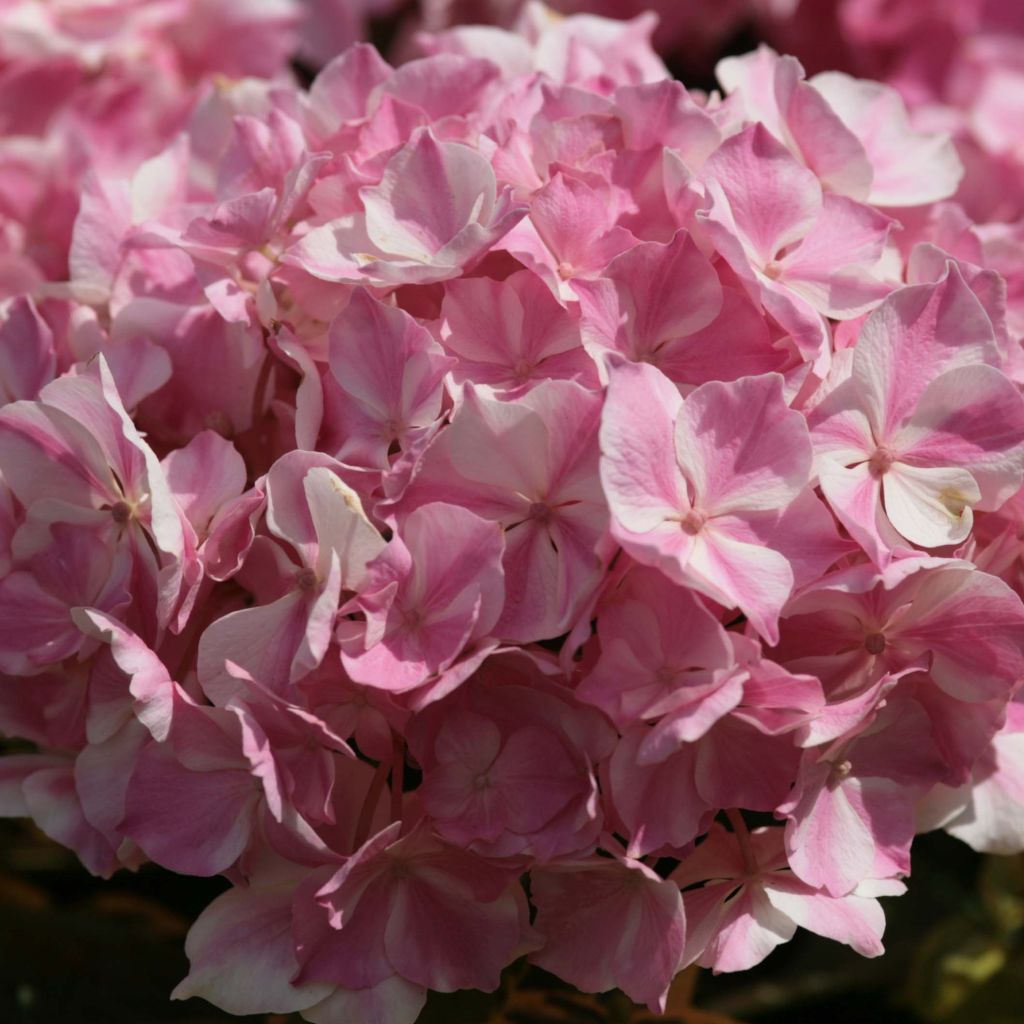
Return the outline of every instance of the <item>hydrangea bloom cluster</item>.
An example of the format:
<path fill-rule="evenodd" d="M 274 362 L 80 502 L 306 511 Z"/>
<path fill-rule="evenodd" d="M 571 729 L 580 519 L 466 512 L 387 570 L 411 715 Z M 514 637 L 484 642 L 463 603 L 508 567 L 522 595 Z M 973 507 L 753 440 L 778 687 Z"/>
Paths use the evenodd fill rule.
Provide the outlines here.
<path fill-rule="evenodd" d="M 713 4 L 668 0 L 551 0 L 550 9 L 564 15 L 586 14 L 625 20 L 646 16 L 652 23 L 651 41 L 658 53 L 673 55 L 683 53 L 689 65 L 710 71 L 714 61 L 713 55 L 727 38 L 748 20 L 762 0 L 720 0 Z M 529 0 L 419 0 L 416 22 L 419 26 L 433 32 L 461 24 L 490 24 L 513 28 Z M 761 12 L 772 22 L 783 13 L 772 9 Z M 787 11 L 784 16 L 791 19 L 796 12 Z"/>
<path fill-rule="evenodd" d="M 808 61 L 815 71 L 845 71 L 880 80 L 897 88 L 910 107 L 916 125 L 952 133 L 967 172 L 957 197 L 974 219 L 984 221 L 1015 221 L 1024 216 L 1024 159 L 1021 152 L 1019 127 L 1024 114 L 1024 7 L 1013 0 L 754 0 L 755 10 L 762 18 L 763 26 L 778 44 Z M 1007 236 L 1006 230 L 991 240 L 992 248 L 1020 247 L 1019 228 Z"/>
<path fill-rule="evenodd" d="M 3 0 L 0 4 L 0 299 L 68 278 L 67 256 L 84 174 L 125 174 L 135 170 L 141 160 L 160 152 L 183 127 L 193 108 L 213 91 L 216 76 L 287 78 L 287 62 L 295 49 L 301 9 L 297 0 Z"/>
<path fill-rule="evenodd" d="M 882 897 L 903 891 L 914 833 L 942 825 L 981 850 L 1024 846 L 1024 602 L 1024 407 L 1016 276 L 998 273 L 954 196 L 964 169 L 948 137 L 912 129 L 893 89 L 840 76 L 807 79 L 799 62 L 766 49 L 719 64 L 720 95 L 693 95 L 671 78 L 649 45 L 651 20 L 558 19 L 534 4 L 513 30 L 462 27 L 422 37 L 421 56 L 394 68 L 364 44 L 331 61 L 307 91 L 261 80 L 223 88 L 186 131 L 135 170 L 87 179 L 73 233 L 66 289 L 20 293 L 0 309 L 0 726 L 37 749 L 0 759 L 0 812 L 31 817 L 100 876 L 150 861 L 176 872 L 231 881 L 189 933 L 190 973 L 177 989 L 238 1014 L 299 1012 L 313 1024 L 412 1024 L 430 990 L 495 989 L 504 967 L 522 956 L 587 992 L 617 988 L 656 1009 L 682 966 L 746 970 L 803 927 L 874 957 L 882 951 Z"/>
<path fill-rule="evenodd" d="M 652 0 L 553 0 L 553 7 L 564 13 L 589 12 L 622 19 L 649 10 L 658 16 L 653 39 L 659 52 L 676 58 L 689 69 L 704 70 L 728 38 L 744 32 L 767 39 L 781 51 L 796 55 L 811 73 L 828 72 L 819 79 L 819 87 L 838 77 L 844 78 L 844 92 L 857 95 L 857 104 L 846 103 L 844 118 L 868 118 L 896 136 L 902 129 L 902 114 L 868 81 L 851 90 L 849 74 L 894 86 L 906 103 L 915 128 L 951 134 L 966 170 L 956 197 L 971 219 L 984 222 L 1018 222 L 1024 215 L 1024 158 L 1020 155 L 1019 126 L 1024 116 L 1024 7 L 1016 0 L 721 0 L 713 4 Z M 435 30 L 465 20 L 509 24 L 523 8 L 526 0 L 419 0 L 420 23 Z M 1022 242 L 1020 228 L 988 224 L 984 242 L 1004 267 L 1020 261 Z"/>

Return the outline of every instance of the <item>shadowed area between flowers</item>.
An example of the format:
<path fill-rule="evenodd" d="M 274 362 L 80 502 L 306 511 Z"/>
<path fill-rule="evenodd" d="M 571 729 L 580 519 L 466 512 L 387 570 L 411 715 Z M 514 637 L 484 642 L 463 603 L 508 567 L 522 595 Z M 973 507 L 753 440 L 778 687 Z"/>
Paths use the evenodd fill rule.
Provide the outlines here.
<path fill-rule="evenodd" d="M 507 969 L 497 993 L 462 992 L 431 996 L 418 1024 L 742 1024 L 777 1024 L 825 1020 L 835 1024 L 1016 1024 L 1024 1021 L 1018 986 L 1024 964 L 1024 858 L 980 857 L 950 837 L 935 833 L 918 838 L 914 848 L 914 883 L 905 897 L 887 902 L 886 957 L 865 961 L 845 947 L 823 943 L 803 933 L 763 966 L 733 977 L 691 968 L 679 975 L 670 993 L 666 1015 L 657 1017 L 616 992 L 596 997 L 578 993 L 543 971 L 520 962 Z M 0 1020 L 13 1024 L 205 1024 L 239 1019 L 255 1024 L 299 1024 L 297 1016 L 231 1017 L 197 999 L 172 1003 L 167 995 L 188 969 L 182 943 L 192 918 L 227 885 L 219 879 L 186 878 L 149 866 L 134 875 L 123 871 L 106 883 L 87 875 L 72 855 L 23 822 L 1 822 L 0 839 Z"/>

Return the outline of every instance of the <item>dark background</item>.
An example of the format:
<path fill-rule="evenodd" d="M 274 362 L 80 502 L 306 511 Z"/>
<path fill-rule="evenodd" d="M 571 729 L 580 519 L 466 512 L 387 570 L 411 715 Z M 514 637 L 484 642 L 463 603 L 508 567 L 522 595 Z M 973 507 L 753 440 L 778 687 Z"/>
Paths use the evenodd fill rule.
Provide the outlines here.
<path fill-rule="evenodd" d="M 884 901 L 888 920 L 885 957 L 866 961 L 847 948 L 803 932 L 754 970 L 731 976 L 691 970 L 680 976 L 666 1020 L 695 1024 L 928 1024 L 1024 1024 L 1024 857 L 982 857 L 945 834 L 919 836 L 914 847 L 913 875 L 907 896 Z M 191 919 L 228 884 L 222 880 L 181 877 L 149 864 L 135 875 L 125 871 L 106 881 L 90 877 L 73 855 L 24 822 L 1 821 L 0 826 L 0 1024 L 210 1024 L 242 1020 L 264 1024 L 300 1024 L 300 1017 L 233 1018 L 196 999 L 172 1003 L 167 995 L 188 970 L 182 944 Z M 431 997 L 422 1024 L 641 1024 L 657 1019 L 619 995 L 580 997 L 548 975 L 520 964 L 509 969 L 501 990 L 492 996 L 470 993 Z"/>

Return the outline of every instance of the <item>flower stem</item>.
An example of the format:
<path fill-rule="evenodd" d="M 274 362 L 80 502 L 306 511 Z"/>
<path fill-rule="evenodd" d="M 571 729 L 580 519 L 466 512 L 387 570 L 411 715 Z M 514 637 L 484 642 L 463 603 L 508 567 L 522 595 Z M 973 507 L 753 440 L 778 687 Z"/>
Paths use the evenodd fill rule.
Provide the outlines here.
<path fill-rule="evenodd" d="M 391 767 L 390 792 L 390 814 L 392 822 L 402 818 L 402 800 L 404 789 L 404 743 L 400 735 L 392 729 L 393 747 L 393 753 Z"/>
<path fill-rule="evenodd" d="M 749 874 L 757 874 L 759 868 L 747 827 L 740 811 L 736 809 L 729 809 L 725 812 L 739 845 L 744 864 Z"/>
<path fill-rule="evenodd" d="M 358 819 L 353 844 L 353 850 L 358 850 L 364 843 L 368 837 L 372 824 L 373 818 L 391 763 L 387 760 L 382 760 L 378 765 L 368 788 Z"/>

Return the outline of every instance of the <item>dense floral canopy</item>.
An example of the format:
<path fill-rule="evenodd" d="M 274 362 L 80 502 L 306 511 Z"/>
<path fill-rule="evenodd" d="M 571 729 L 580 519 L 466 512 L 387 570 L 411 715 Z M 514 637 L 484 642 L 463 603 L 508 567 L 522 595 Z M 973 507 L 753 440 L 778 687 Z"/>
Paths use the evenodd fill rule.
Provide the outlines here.
<path fill-rule="evenodd" d="M 505 27 L 445 27 L 430 3 L 395 67 L 364 42 L 350 46 L 302 89 L 284 69 L 304 26 L 288 0 L 0 5 L 0 732 L 35 746 L 0 759 L 0 814 L 29 816 L 100 876 L 151 861 L 176 872 L 231 881 L 189 933 L 190 973 L 177 989 L 238 1014 L 299 1012 L 313 1024 L 412 1024 L 430 990 L 495 989 L 504 967 L 523 956 L 587 992 L 616 988 L 656 1009 L 685 965 L 743 971 L 804 928 L 872 956 L 882 953 L 883 897 L 903 892 L 914 834 L 942 826 L 980 850 L 1024 847 L 1024 539 L 1024 248 L 1013 193 L 983 204 L 988 178 L 1020 165 L 1019 124 L 988 96 L 990 63 L 946 97 L 907 85 L 919 53 L 913 40 L 881 41 L 867 1 L 841 5 L 863 56 L 894 85 L 805 68 L 768 47 L 718 63 L 719 92 L 692 92 L 670 76 L 651 44 L 655 18 L 561 17 L 531 2 Z M 312 60 L 318 17 L 350 41 L 364 12 L 323 3 L 304 27 Z M 764 3 L 762 14 L 797 41 L 801 22 Z M 941 55 L 951 68 L 981 59 L 974 50 Z"/>

